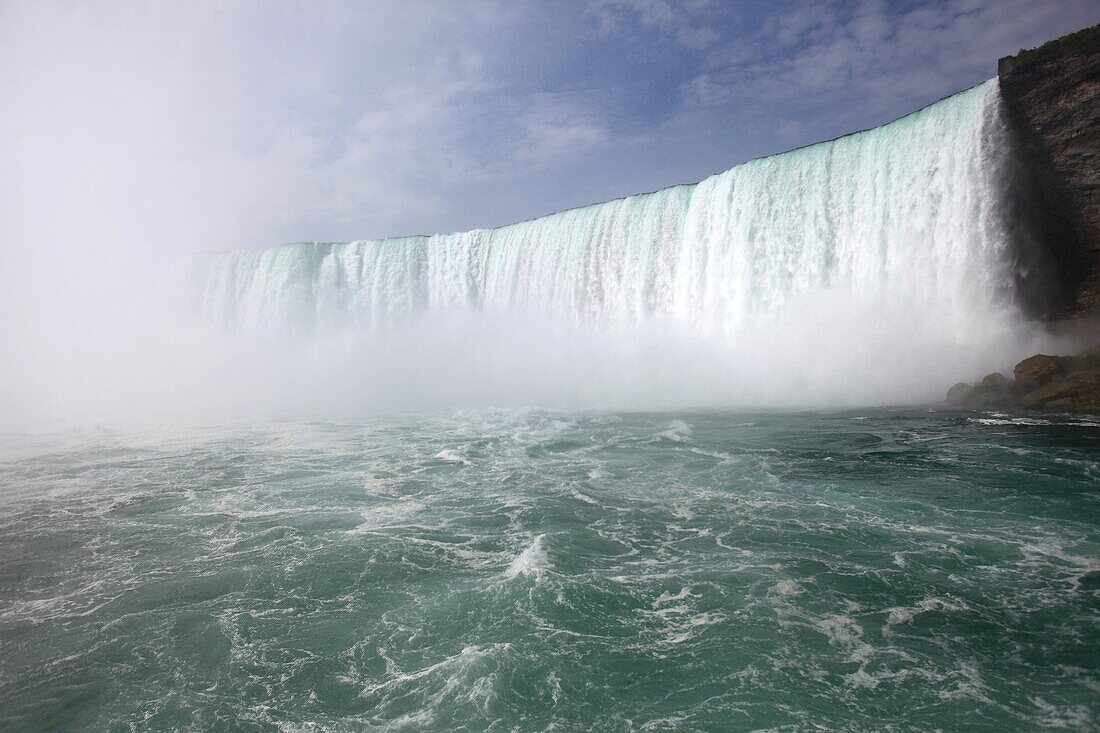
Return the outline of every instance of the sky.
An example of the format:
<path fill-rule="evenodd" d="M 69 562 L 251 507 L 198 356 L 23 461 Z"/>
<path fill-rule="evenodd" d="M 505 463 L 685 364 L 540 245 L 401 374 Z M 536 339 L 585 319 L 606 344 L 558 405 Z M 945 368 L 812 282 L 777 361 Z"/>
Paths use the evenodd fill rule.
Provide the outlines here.
<path fill-rule="evenodd" d="M 997 58 L 1100 21 L 1100 5 L 1090 0 L 935 0 L 832 2 L 665 0 L 309 2 L 73 2 L 0 0 L 0 167 L 0 247 L 67 254 L 182 252 L 268 246 L 290 241 L 338 241 L 496 226 L 567 208 L 704 178 L 745 160 L 880 124 L 995 75 Z"/>

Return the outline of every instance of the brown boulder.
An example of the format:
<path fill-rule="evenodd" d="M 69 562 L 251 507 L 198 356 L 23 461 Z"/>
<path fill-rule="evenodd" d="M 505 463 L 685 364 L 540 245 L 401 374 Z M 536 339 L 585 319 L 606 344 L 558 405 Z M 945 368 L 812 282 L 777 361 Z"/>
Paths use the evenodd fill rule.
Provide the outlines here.
<path fill-rule="evenodd" d="M 1000 373 L 992 373 L 987 375 L 975 386 L 984 390 L 986 390 L 1003 393 L 1012 393 L 1016 391 L 1016 385 L 1010 380 Z"/>
<path fill-rule="evenodd" d="M 1040 354 L 1037 354 L 1022 361 L 1015 366 L 1014 371 L 1015 382 L 1021 392 L 1027 394 L 1039 388 L 1063 374 L 1063 358 Z"/>
<path fill-rule="evenodd" d="M 1100 412 L 1100 369 L 1077 371 L 1066 376 L 1059 376 L 1024 396 L 1023 403 L 1026 407 L 1056 410 L 1066 410 L 1088 412 Z"/>
<path fill-rule="evenodd" d="M 998 373 L 987 375 L 979 384 L 971 385 L 961 382 L 954 385 L 947 393 L 946 400 L 949 404 L 961 407 L 996 408 L 1006 408 L 1020 406 L 1014 383 Z"/>
<path fill-rule="evenodd" d="M 1028 407 L 1042 407 L 1053 401 L 1072 395 L 1076 390 L 1075 384 L 1065 377 L 1059 375 L 1038 388 L 1025 394 L 1023 398 L 1023 404 Z"/>
<path fill-rule="evenodd" d="M 1007 408 L 1018 407 L 1020 404 L 1019 398 L 1014 394 L 1009 392 L 977 387 L 974 392 L 970 395 L 964 404 L 974 407 L 991 408 Z"/>
<path fill-rule="evenodd" d="M 946 397 L 946 403 L 960 405 L 966 402 L 969 396 L 974 390 L 972 386 L 963 382 L 959 382 L 952 386 L 948 391 Z"/>

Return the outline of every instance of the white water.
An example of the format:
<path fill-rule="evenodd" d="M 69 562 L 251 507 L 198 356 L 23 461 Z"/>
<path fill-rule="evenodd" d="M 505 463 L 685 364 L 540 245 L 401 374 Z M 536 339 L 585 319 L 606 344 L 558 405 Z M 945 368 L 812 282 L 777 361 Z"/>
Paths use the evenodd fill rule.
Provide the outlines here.
<path fill-rule="evenodd" d="M 633 405 L 732 404 L 798 405 L 902 402 L 939 399 L 951 382 L 1001 368 L 1036 346 L 1014 302 L 1006 183 L 1011 158 L 995 79 L 879 128 L 743 164 L 691 186 L 673 187 L 489 230 L 342 244 L 296 244 L 263 251 L 242 251 L 201 257 L 198 276 L 203 317 L 235 340 L 293 345 L 284 361 L 320 380 L 394 403 L 565 403 Z M 284 388 L 301 389 L 300 377 Z"/>

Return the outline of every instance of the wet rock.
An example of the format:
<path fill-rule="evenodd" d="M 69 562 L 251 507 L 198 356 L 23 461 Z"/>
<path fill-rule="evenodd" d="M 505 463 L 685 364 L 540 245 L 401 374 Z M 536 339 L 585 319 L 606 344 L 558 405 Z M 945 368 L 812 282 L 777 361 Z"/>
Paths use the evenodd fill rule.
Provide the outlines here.
<path fill-rule="evenodd" d="M 1021 392 L 1026 394 L 1039 388 L 1063 374 L 1062 366 L 1056 357 L 1041 354 L 1037 354 L 1022 361 L 1015 366 L 1014 371 L 1015 381 Z"/>
<path fill-rule="evenodd" d="M 957 405 L 964 404 L 969 396 L 975 390 L 972 386 L 964 382 L 959 382 L 952 386 L 948 391 L 946 397 L 946 402 L 950 404 Z"/>
<path fill-rule="evenodd" d="M 951 388 L 947 395 L 947 402 L 953 405 L 964 407 L 1000 408 L 1019 406 L 1019 401 L 1014 383 L 999 373 L 988 374 L 979 384 L 971 385 L 964 383 L 958 383 Z"/>
<path fill-rule="evenodd" d="M 984 390 L 1005 393 L 1016 393 L 1016 385 L 1001 373 L 992 373 L 986 375 L 976 386 Z"/>
<path fill-rule="evenodd" d="M 981 387 L 977 387 L 972 395 L 969 396 L 967 403 L 969 406 L 989 408 L 1005 408 L 1016 407 L 1020 405 L 1020 400 L 1015 394 Z"/>
<path fill-rule="evenodd" d="M 1022 401 L 1026 407 L 1041 408 L 1053 401 L 1059 400 L 1075 392 L 1075 386 L 1064 377 L 1059 375 L 1047 382 L 1039 388 L 1025 394 Z"/>
<path fill-rule="evenodd" d="M 1024 396 L 1023 401 L 1024 406 L 1037 409 L 1062 410 L 1082 412 L 1100 412 L 1100 369 L 1087 369 L 1077 371 L 1065 376 L 1058 377 Z"/>

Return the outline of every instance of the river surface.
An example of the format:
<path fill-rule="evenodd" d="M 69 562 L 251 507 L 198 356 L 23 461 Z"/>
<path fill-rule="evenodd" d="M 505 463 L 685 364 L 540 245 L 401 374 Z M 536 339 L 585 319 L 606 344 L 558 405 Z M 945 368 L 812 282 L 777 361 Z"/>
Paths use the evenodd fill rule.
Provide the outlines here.
<path fill-rule="evenodd" d="M 290 421 L 227 427 L 125 431 L 105 430 L 0 437 L 0 729 L 12 731 L 408 731 L 1097 730 L 1100 723 L 1100 421 L 1083 417 L 1010 415 L 909 408 L 813 413 L 568 413 L 521 410 L 418 414 L 339 422 Z"/>

